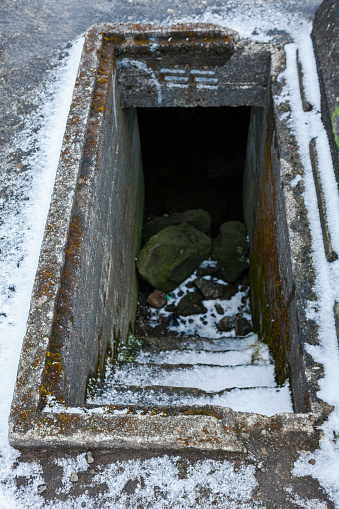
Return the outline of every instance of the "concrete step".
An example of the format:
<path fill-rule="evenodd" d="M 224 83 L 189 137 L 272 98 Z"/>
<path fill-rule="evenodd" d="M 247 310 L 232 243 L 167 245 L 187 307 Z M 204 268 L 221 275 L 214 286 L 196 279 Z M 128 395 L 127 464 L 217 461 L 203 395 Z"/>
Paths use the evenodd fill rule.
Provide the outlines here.
<path fill-rule="evenodd" d="M 208 392 L 200 389 L 189 387 L 147 386 L 143 387 L 137 386 L 116 385 L 113 387 L 110 385 L 102 384 L 97 387 L 94 395 L 86 401 L 91 405 L 105 405 L 178 406 L 200 406 L 213 405 L 232 408 L 233 410 L 263 413 L 266 415 L 272 415 L 276 413 L 293 411 L 291 401 L 289 386 L 279 387 L 228 388 L 218 392 Z"/>
<path fill-rule="evenodd" d="M 192 387 L 211 392 L 217 392 L 226 388 L 239 387 L 237 388 L 264 386 L 271 387 L 275 387 L 274 370 L 274 365 L 236 365 L 232 366 L 228 365 L 223 366 L 206 364 L 197 364 L 193 365 L 187 364 L 145 364 L 132 361 L 134 362 L 116 362 L 108 366 L 106 372 L 106 378 L 107 390 L 113 389 L 116 384 L 130 385 L 143 387 L 148 386 Z"/>
<path fill-rule="evenodd" d="M 258 341 L 257 335 L 253 333 L 245 337 L 224 337 L 216 339 L 201 337 L 184 336 L 184 337 L 173 336 L 155 337 L 150 336 L 143 338 L 144 344 L 143 349 L 148 346 L 160 350 L 158 351 L 183 350 L 194 350 L 195 352 L 204 351 L 217 351 L 242 350 L 259 345 L 265 346 L 263 343 Z"/>
<path fill-rule="evenodd" d="M 262 365 L 270 364 L 270 356 L 266 345 L 251 345 L 242 350 L 206 350 L 184 349 L 162 350 L 156 347 L 151 347 L 139 351 L 134 354 L 133 358 L 135 362 L 147 364 L 161 364 L 165 363 L 174 364 L 187 364 L 185 365 L 203 364 L 223 366 L 241 365 L 245 364 Z"/>

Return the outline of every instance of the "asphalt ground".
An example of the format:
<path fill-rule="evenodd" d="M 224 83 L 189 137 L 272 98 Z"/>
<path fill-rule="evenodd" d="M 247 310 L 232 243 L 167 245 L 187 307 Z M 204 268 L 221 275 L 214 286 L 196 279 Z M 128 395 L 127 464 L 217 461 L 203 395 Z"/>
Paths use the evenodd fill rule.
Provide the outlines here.
<path fill-rule="evenodd" d="M 2 0 L 0 8 L 0 167 L 0 195 L 4 211 L 20 210 L 30 178 L 30 170 L 23 162 L 30 151 L 34 151 L 34 147 L 29 147 L 26 152 L 16 149 L 16 142 L 28 116 L 37 109 L 36 97 L 50 78 L 52 72 L 61 62 L 69 44 L 93 24 L 105 22 L 169 22 L 190 16 L 202 17 L 208 11 L 221 16 L 225 19 L 239 8 L 239 1 L 185 0 L 122 0 L 118 1 L 92 0 L 47 0 Z M 266 473 L 259 469 L 258 476 L 267 477 L 256 492 L 252 502 L 264 503 L 266 507 L 305 507 L 289 498 L 286 488 L 290 488 L 302 498 L 319 502 L 311 507 L 334 507 L 313 478 L 292 478 L 290 473 L 298 454 L 293 443 L 284 450 L 277 437 L 276 449 L 269 452 Z M 30 451 L 21 456 L 20 461 L 38 461 L 42 469 L 44 481 L 47 487 L 44 496 L 46 501 L 64 500 L 66 505 L 69 497 L 80 497 L 88 490 L 88 501 L 81 507 L 101 507 L 97 494 L 109 490 L 106 484 L 90 486 L 93 475 L 104 470 L 111 462 L 124 461 L 141 457 L 130 451 L 122 451 L 117 455 L 111 453 L 96 455 L 94 464 L 67 493 L 56 494 L 56 487 L 61 486 L 62 470 L 55 461 L 65 455 L 64 451 L 49 453 Z M 311 19 L 320 0 L 285 0 L 282 5 L 297 17 Z M 280 2 L 276 0 L 257 1 L 253 0 L 252 5 L 262 11 L 263 6 L 268 9 L 279 9 Z M 205 457 L 192 453 L 185 460 L 193 464 Z M 298 448 L 313 449 L 318 445 L 309 443 L 305 436 L 305 444 L 298 444 Z M 227 502 L 221 502 L 216 496 L 214 506 L 227 508 Z M 18 479 L 18 487 L 26 485 L 29 481 L 24 476 Z M 258 443 L 258 458 L 267 451 Z M 205 507 L 204 494 L 195 507 Z M 77 457 L 77 451 L 67 451 L 68 457 Z M 237 468 L 241 468 L 241 461 L 234 459 Z M 214 457 L 210 459 L 224 461 L 223 457 Z M 8 245 L 14 240 L 10 238 L 4 241 Z M 134 491 L 132 484 L 125 489 Z M 10 249 L 15 250 L 15 240 Z M 146 459 L 148 455 L 144 454 L 141 459 Z"/>

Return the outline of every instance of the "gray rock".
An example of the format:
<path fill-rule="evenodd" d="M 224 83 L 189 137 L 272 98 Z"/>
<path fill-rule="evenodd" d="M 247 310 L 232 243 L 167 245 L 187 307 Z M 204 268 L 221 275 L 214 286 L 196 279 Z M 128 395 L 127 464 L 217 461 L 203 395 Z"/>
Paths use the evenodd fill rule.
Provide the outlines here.
<path fill-rule="evenodd" d="M 236 318 L 235 325 L 235 331 L 237 336 L 242 337 L 247 335 L 252 332 L 253 332 L 253 328 L 250 322 L 246 319 L 240 315 L 239 314 Z"/>
<path fill-rule="evenodd" d="M 203 297 L 200 293 L 194 292 L 190 292 L 183 297 L 178 304 L 176 310 L 177 314 L 182 316 L 186 316 L 206 313 L 207 311 L 203 304 Z"/>
<path fill-rule="evenodd" d="M 220 315 L 223 315 L 224 313 L 224 311 L 223 307 L 219 304 L 215 304 L 215 308 L 216 312 Z"/>
<path fill-rule="evenodd" d="M 178 212 L 165 216 L 161 216 L 149 221 L 144 224 L 142 236 L 144 242 L 147 242 L 152 236 L 157 234 L 160 231 L 169 226 L 179 225 L 185 223 L 189 224 L 194 227 L 199 231 L 208 235 L 210 234 L 211 224 L 211 218 L 207 211 L 200 209 L 196 209 L 192 210 L 188 210 L 184 212 Z"/>
<path fill-rule="evenodd" d="M 157 309 L 161 309 L 163 307 L 167 304 L 167 297 L 165 292 L 156 289 L 148 296 L 147 300 L 147 304 Z"/>
<path fill-rule="evenodd" d="M 183 203 L 186 209 L 196 209 L 200 207 L 207 211 L 210 215 L 214 224 L 219 225 L 224 221 L 227 216 L 227 203 L 225 203 L 225 195 L 218 187 L 210 186 L 195 186 L 189 189 L 186 189 L 169 197 L 165 203 L 165 209 L 176 212 L 183 211 Z"/>
<path fill-rule="evenodd" d="M 228 284 L 223 287 L 224 289 L 222 300 L 230 300 L 238 291 L 238 287 L 232 284 Z"/>
<path fill-rule="evenodd" d="M 184 223 L 180 226 L 170 226 L 164 229 L 149 239 L 149 240 L 139 253 L 137 259 L 137 267 L 140 275 L 154 287 L 167 293 L 171 291 L 188 278 L 201 262 L 209 257 L 211 250 L 211 242 L 210 238 L 190 225 Z"/>
<path fill-rule="evenodd" d="M 70 478 L 71 482 L 75 483 L 78 482 L 79 479 L 77 474 L 73 472 L 72 471 L 71 476 Z"/>
<path fill-rule="evenodd" d="M 86 456 L 87 460 L 88 465 L 89 464 L 92 464 L 94 461 L 94 459 L 91 451 L 88 451 Z"/>
<path fill-rule="evenodd" d="M 176 307 L 173 301 L 172 303 L 166 306 L 165 311 L 168 312 L 174 312 L 176 311 Z"/>
<path fill-rule="evenodd" d="M 224 317 L 219 321 L 217 325 L 217 329 L 221 332 L 227 332 L 233 329 L 234 327 L 234 318 L 232 317 Z"/>
<path fill-rule="evenodd" d="M 221 268 L 225 281 L 232 283 L 236 281 L 244 272 L 248 267 L 248 260 L 247 255 L 248 253 L 246 237 L 246 229 L 244 224 L 238 221 L 231 221 L 221 225 L 220 229 L 220 233 L 213 243 L 212 258 L 217 261 Z"/>
<path fill-rule="evenodd" d="M 211 264 L 209 264 L 203 267 L 199 267 L 196 272 L 196 273 L 198 277 L 213 276 L 217 274 L 220 268 L 219 267 L 216 263 L 211 262 Z"/>
<path fill-rule="evenodd" d="M 199 277 L 199 278 L 195 279 L 194 282 L 195 286 L 201 291 L 203 295 L 206 300 L 219 299 L 223 297 L 224 293 L 224 285 L 222 285 L 213 281 L 210 281 Z"/>
<path fill-rule="evenodd" d="M 40 484 L 42 485 L 38 485 L 37 490 L 38 490 L 38 494 L 41 494 L 47 490 L 47 488 L 46 484 Z"/>

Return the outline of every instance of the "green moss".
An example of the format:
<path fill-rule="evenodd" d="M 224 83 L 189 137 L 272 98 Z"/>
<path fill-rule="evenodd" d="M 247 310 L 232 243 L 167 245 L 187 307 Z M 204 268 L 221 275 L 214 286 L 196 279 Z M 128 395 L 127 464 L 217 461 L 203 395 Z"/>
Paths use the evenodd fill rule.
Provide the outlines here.
<path fill-rule="evenodd" d="M 276 214 L 277 201 L 276 190 L 276 184 L 273 172 L 272 149 L 274 126 L 270 110 L 268 117 L 265 150 L 265 166 L 261 183 L 258 210 L 251 247 L 251 255 L 249 276 L 251 285 L 251 301 L 254 324 L 256 329 L 270 349 L 276 363 L 276 380 L 278 384 L 283 384 L 288 376 L 289 372 L 287 360 L 290 346 L 289 306 L 288 299 L 284 295 L 284 289 L 286 285 L 281 276 L 278 253 Z"/>

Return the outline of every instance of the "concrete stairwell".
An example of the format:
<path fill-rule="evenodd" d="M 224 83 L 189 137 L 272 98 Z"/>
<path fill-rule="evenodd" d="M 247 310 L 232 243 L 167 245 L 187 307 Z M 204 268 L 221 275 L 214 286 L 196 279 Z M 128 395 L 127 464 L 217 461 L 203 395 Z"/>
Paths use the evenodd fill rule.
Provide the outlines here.
<path fill-rule="evenodd" d="M 174 406 L 195 406 L 214 405 L 233 408 L 233 410 L 260 413 L 271 416 L 276 413 L 293 411 L 289 386 L 278 387 L 275 382 L 274 366 L 271 361 L 267 346 L 260 342 L 255 334 L 251 334 L 244 338 L 237 337 L 216 339 L 185 337 L 147 337 L 138 341 L 138 346 L 128 350 L 124 349 L 118 353 L 117 359 L 108 363 L 104 382 L 94 384 L 86 403 L 98 405 Z"/>

